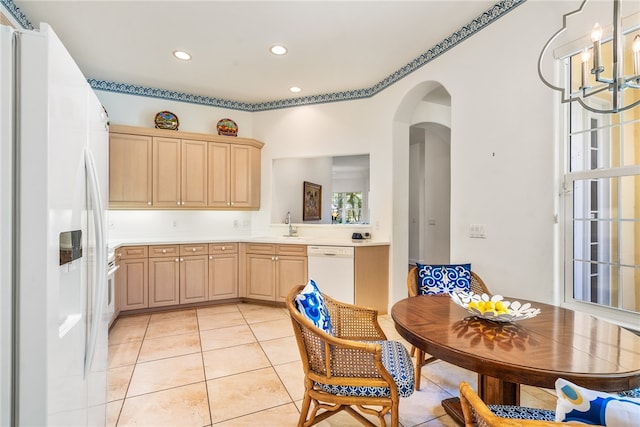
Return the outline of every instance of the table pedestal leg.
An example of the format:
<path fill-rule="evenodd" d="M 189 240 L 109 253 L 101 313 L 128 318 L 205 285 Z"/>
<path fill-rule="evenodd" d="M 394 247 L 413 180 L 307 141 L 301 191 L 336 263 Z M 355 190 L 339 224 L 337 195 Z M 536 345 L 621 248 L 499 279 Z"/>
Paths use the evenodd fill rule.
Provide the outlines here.
<path fill-rule="evenodd" d="M 486 404 L 519 405 L 520 399 L 520 389 L 519 384 L 506 382 L 496 378 L 478 374 L 478 394 Z M 464 426 L 464 418 L 459 398 L 454 396 L 454 398 L 444 399 L 441 403 L 447 414 L 460 426 Z"/>
<path fill-rule="evenodd" d="M 512 405 L 518 406 L 520 403 L 520 389 L 519 384 L 504 381 L 494 377 L 478 374 L 478 393 L 481 398 L 487 405 L 491 404 Z"/>

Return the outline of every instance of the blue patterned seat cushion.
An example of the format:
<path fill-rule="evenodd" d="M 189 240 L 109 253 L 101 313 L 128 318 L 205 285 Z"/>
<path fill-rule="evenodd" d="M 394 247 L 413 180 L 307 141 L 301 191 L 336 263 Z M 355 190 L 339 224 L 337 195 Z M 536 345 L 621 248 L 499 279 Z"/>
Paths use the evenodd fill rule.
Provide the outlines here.
<path fill-rule="evenodd" d="M 488 405 L 489 409 L 497 416 L 504 418 L 528 420 L 534 420 L 555 421 L 555 411 L 542 409 L 507 405 Z"/>
<path fill-rule="evenodd" d="M 331 321 L 329 312 L 324 301 L 324 299 L 319 289 L 314 281 L 310 279 L 303 289 L 295 298 L 295 305 L 298 311 L 304 316 L 311 321 L 314 325 L 330 335 L 335 335 Z"/>
<path fill-rule="evenodd" d="M 640 387 L 634 389 L 621 392 L 617 393 L 618 396 L 623 397 L 628 397 L 640 399 Z"/>
<path fill-rule="evenodd" d="M 430 295 L 449 294 L 454 291 L 469 291 L 471 282 L 471 264 L 452 264 L 448 265 L 436 264 L 424 264 L 416 263 L 417 269 L 418 294 L 423 295 Z"/>
<path fill-rule="evenodd" d="M 391 375 L 397 385 L 399 397 L 408 397 L 414 392 L 414 372 L 411 358 L 406 348 L 399 341 L 373 341 L 381 346 L 382 354 L 382 362 L 384 366 Z M 390 397 L 390 390 L 386 387 L 341 386 L 316 383 L 324 392 L 336 395 L 355 396 Z"/>

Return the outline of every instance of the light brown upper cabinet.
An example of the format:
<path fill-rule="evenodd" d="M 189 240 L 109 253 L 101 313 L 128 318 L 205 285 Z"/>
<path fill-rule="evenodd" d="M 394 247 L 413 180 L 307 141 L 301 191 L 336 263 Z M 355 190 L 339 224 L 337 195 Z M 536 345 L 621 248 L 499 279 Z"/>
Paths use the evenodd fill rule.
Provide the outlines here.
<path fill-rule="evenodd" d="M 152 206 L 152 136 L 121 133 L 116 133 L 112 131 L 110 135 L 109 154 L 109 194 L 110 208 L 144 208 Z"/>
<path fill-rule="evenodd" d="M 160 208 L 193 207 L 205 207 L 207 203 L 207 143 L 203 141 L 153 137 L 153 206 Z"/>
<path fill-rule="evenodd" d="M 253 210 L 260 208 L 260 171 L 262 142 L 253 139 L 116 125 L 112 125 L 110 135 L 110 209 L 200 209 Z"/>
<path fill-rule="evenodd" d="M 238 145 L 213 142 L 209 142 L 208 153 L 209 157 L 208 166 L 209 177 L 208 182 L 208 203 L 210 207 L 228 209 L 258 209 L 260 205 L 260 176 L 261 148 L 249 145 Z"/>

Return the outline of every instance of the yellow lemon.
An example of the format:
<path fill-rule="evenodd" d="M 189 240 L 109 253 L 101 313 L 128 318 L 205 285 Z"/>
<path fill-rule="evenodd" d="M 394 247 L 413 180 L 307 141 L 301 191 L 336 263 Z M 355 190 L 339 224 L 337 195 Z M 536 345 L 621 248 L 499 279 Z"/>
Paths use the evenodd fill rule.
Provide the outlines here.
<path fill-rule="evenodd" d="M 504 314 L 508 313 L 508 311 L 506 307 L 504 305 L 502 301 L 497 301 L 495 304 L 496 313 L 499 314 Z"/>

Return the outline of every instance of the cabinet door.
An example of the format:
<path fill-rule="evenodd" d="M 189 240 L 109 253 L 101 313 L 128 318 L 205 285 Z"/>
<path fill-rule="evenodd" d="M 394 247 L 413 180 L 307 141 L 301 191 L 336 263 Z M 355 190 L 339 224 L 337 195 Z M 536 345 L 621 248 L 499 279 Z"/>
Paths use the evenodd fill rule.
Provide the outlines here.
<path fill-rule="evenodd" d="M 138 259 L 124 259 L 119 262 L 120 268 L 116 273 L 116 280 L 117 293 L 120 298 L 120 309 L 123 311 L 128 310 L 139 309 L 148 307 L 148 258 L 140 258 Z"/>
<path fill-rule="evenodd" d="M 149 258 L 149 307 L 157 307 L 161 306 L 174 305 L 179 303 L 179 258 L 166 257 L 162 258 Z"/>
<path fill-rule="evenodd" d="M 182 164 L 181 171 L 181 205 L 187 207 L 203 207 L 207 205 L 207 142 L 203 141 L 187 140 L 182 140 L 181 147 L 181 160 Z"/>
<path fill-rule="evenodd" d="M 225 299 L 238 297 L 238 254 L 230 254 L 226 255 L 209 255 L 209 300 Z"/>
<path fill-rule="evenodd" d="M 303 285 L 308 281 L 307 257 L 283 256 L 278 256 L 276 264 L 277 265 L 276 276 L 276 286 L 277 292 L 276 301 L 285 301 L 288 293 L 292 287 Z"/>
<path fill-rule="evenodd" d="M 250 298 L 274 301 L 275 297 L 275 255 L 246 254 L 246 275 L 247 297 Z"/>
<path fill-rule="evenodd" d="M 197 256 L 181 257 L 180 268 L 180 304 L 196 302 L 207 301 L 208 297 L 208 255 L 201 255 Z"/>
<path fill-rule="evenodd" d="M 229 180 L 230 172 L 229 168 L 230 164 L 230 144 L 209 142 L 208 147 L 208 206 L 213 207 L 223 207 L 225 208 L 230 206 L 230 187 Z"/>
<path fill-rule="evenodd" d="M 153 137 L 153 206 L 172 208 L 179 207 L 181 202 L 180 193 L 181 149 L 181 139 Z"/>
<path fill-rule="evenodd" d="M 249 146 L 231 146 L 230 161 L 230 202 L 232 207 L 237 208 L 259 208 L 260 204 L 260 151 L 258 148 Z"/>
<path fill-rule="evenodd" d="M 152 203 L 152 138 L 148 136 L 121 134 L 110 134 L 109 147 L 109 201 L 110 207 L 132 208 L 137 207 L 149 207 Z"/>

